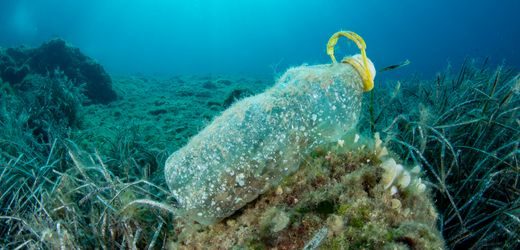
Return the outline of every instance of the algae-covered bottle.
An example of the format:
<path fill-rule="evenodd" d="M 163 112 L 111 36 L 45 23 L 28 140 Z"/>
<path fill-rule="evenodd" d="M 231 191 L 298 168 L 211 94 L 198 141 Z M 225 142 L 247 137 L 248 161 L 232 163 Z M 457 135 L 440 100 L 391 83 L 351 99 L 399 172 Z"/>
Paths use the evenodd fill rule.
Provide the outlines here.
<path fill-rule="evenodd" d="M 365 45 L 362 39 L 353 32 L 338 32 L 329 40 L 327 51 L 334 63 L 329 64 L 291 68 L 279 79 L 275 85 L 263 93 L 238 101 L 214 120 L 182 148 L 175 152 L 167 159 L 165 167 L 165 179 L 183 215 L 204 224 L 209 225 L 227 217 L 274 185 L 278 184 L 281 179 L 296 170 L 305 156 L 317 146 L 324 143 L 337 141 L 356 126 L 361 108 L 362 92 L 373 88 L 374 67 L 364 52 Z M 363 53 L 347 58 L 340 63 L 335 63 L 334 46 L 341 35 L 355 40 Z"/>

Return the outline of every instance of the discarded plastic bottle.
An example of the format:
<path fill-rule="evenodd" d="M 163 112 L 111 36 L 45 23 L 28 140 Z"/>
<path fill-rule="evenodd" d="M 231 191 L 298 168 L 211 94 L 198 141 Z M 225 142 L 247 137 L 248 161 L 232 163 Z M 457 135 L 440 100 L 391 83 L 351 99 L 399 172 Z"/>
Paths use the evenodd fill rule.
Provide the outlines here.
<path fill-rule="evenodd" d="M 313 149 L 320 144 L 337 141 L 346 133 L 356 127 L 361 107 L 362 91 L 372 89 L 375 72 L 373 64 L 366 58 L 364 41 L 353 32 L 338 32 L 328 41 L 327 52 L 333 60 L 332 64 L 296 67 L 288 70 L 273 87 L 258 95 L 241 100 L 215 118 L 213 122 L 190 140 L 187 145 L 172 154 L 166 161 L 165 170 L 166 181 L 173 195 L 178 201 L 180 211 L 186 216 L 208 226 L 227 217 L 274 185 L 278 184 L 281 179 L 297 170 L 302 160 Z M 356 42 L 363 54 L 347 58 L 340 63 L 336 63 L 334 55 L 334 46 L 340 36 L 346 36 Z"/>

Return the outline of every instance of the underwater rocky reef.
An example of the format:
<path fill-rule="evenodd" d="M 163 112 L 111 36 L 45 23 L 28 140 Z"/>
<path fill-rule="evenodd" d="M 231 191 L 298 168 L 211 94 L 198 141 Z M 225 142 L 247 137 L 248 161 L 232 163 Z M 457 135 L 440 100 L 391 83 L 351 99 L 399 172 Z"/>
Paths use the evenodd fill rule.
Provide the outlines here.
<path fill-rule="evenodd" d="M 29 75 L 38 75 L 42 77 L 52 76 L 57 71 L 61 72 L 69 80 L 76 86 L 84 85 L 85 91 L 82 93 L 87 97 L 86 101 L 94 103 L 99 103 L 106 104 L 117 99 L 117 95 L 112 88 L 112 82 L 111 78 L 101 65 L 91 58 L 85 55 L 77 48 L 67 43 L 58 37 L 43 44 L 37 48 L 30 48 L 22 46 L 17 48 L 4 48 L 0 49 L 0 76 L 4 84 L 8 84 L 12 88 L 28 88 L 31 86 L 25 86 L 24 79 Z"/>
<path fill-rule="evenodd" d="M 469 60 L 458 70 L 448 68 L 433 79 L 410 78 L 377 85 L 373 92 L 364 95 L 360 122 L 356 128 L 336 143 L 327 143 L 311 151 L 294 172 L 225 219 L 208 226 L 197 223 L 180 213 L 164 179 L 163 167 L 168 156 L 183 146 L 218 115 L 238 100 L 264 91 L 274 81 L 268 77 L 210 75 L 161 77 L 140 75 L 126 76 L 109 75 L 89 58 L 57 38 L 39 48 L 53 48 L 67 55 L 63 65 L 47 61 L 27 63 L 15 58 L 39 58 L 36 54 L 49 54 L 47 49 L 1 49 L 0 130 L 0 246 L 4 248 L 55 249 L 143 248 L 196 249 L 440 249 L 519 248 L 520 173 L 518 169 L 520 82 L 518 71 L 503 65 L 494 70 L 487 61 Z M 85 68 L 96 71 L 91 91 L 107 90 L 108 95 L 97 100 L 89 94 L 87 78 L 93 73 Z"/>

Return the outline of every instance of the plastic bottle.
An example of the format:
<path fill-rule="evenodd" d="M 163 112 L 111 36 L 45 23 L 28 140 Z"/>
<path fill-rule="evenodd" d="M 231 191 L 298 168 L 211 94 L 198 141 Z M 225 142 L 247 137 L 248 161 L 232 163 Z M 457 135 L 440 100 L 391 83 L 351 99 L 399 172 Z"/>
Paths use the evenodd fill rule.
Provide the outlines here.
<path fill-rule="evenodd" d="M 356 126 L 361 108 L 362 94 L 365 88 L 362 74 L 351 62 L 368 67 L 372 82 L 375 71 L 373 64 L 361 55 L 356 55 L 342 61 L 352 60 L 348 63 L 339 63 L 291 68 L 279 79 L 275 85 L 263 93 L 238 101 L 219 116 L 208 126 L 190 140 L 187 145 L 171 155 L 166 161 L 165 172 L 166 181 L 173 195 L 177 199 L 180 211 L 186 216 L 206 225 L 212 224 L 230 215 L 278 183 L 281 179 L 297 170 L 302 160 L 313 149 L 320 144 L 337 141 Z"/>

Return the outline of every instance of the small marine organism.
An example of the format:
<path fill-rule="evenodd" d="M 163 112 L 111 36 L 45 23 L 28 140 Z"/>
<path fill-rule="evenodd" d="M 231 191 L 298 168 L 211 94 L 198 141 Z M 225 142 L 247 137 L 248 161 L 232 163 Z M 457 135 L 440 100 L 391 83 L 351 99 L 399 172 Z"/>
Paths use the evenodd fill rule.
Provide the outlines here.
<path fill-rule="evenodd" d="M 383 72 L 393 70 L 409 65 L 411 62 L 410 60 L 406 59 L 406 60 L 398 64 L 388 66 L 383 68 L 379 70 L 379 72 Z"/>

